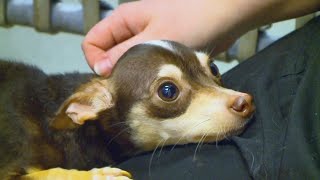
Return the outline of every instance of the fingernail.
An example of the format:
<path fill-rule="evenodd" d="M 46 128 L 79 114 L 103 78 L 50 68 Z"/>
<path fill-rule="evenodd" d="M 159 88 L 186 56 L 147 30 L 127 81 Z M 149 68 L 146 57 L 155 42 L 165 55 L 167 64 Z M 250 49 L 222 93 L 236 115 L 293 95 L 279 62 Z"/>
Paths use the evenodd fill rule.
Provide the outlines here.
<path fill-rule="evenodd" d="M 94 69 L 95 73 L 101 76 L 108 76 L 110 73 L 113 66 L 110 59 L 105 59 L 103 60 L 102 60 L 98 62 L 94 65 Z"/>

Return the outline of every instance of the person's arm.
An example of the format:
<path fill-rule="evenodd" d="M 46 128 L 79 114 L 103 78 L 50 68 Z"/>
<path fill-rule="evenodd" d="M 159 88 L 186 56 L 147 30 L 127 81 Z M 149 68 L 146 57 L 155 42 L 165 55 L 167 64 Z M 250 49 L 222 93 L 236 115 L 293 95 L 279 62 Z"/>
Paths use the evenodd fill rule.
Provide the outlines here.
<path fill-rule="evenodd" d="M 101 21 L 90 30 L 83 41 L 82 47 L 89 65 L 97 74 L 101 75 L 108 76 L 120 56 L 128 49 L 136 44 L 150 40 L 157 39 L 164 39 L 177 41 L 190 47 L 197 48 L 210 47 L 214 48 L 214 53 L 220 52 L 226 49 L 239 37 L 247 31 L 265 24 L 296 17 L 310 13 L 320 9 L 320 0 L 308 0 L 306 1 L 298 0 L 223 0 L 143 0 L 120 5 L 111 16 Z"/>

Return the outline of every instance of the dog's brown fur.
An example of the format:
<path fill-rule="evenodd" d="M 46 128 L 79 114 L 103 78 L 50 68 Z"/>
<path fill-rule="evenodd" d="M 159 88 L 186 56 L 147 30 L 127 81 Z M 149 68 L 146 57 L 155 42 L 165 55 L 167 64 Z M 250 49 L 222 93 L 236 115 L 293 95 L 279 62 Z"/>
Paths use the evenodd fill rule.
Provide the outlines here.
<path fill-rule="evenodd" d="M 209 68 L 210 58 L 202 53 L 193 51 L 182 45 L 172 42 L 162 41 L 166 46 L 162 46 L 155 43 L 137 45 L 124 54 L 117 64 L 110 78 L 107 79 L 88 74 L 47 75 L 35 67 L 3 61 L 0 62 L 0 133 L 1 141 L 0 158 L 0 179 L 6 179 L 10 177 L 17 177 L 26 173 L 28 168 L 33 167 L 44 169 L 59 167 L 67 169 L 82 169 L 86 170 L 96 167 L 101 167 L 119 162 L 139 152 L 153 149 L 160 143 L 167 145 L 178 143 L 182 144 L 202 141 L 211 142 L 221 140 L 226 136 L 241 132 L 248 118 L 254 110 L 251 97 L 243 93 L 225 89 L 220 86 L 220 75 L 212 75 Z M 164 101 L 159 96 L 159 86 L 164 82 L 172 82 L 178 87 L 179 95 L 174 101 Z"/>

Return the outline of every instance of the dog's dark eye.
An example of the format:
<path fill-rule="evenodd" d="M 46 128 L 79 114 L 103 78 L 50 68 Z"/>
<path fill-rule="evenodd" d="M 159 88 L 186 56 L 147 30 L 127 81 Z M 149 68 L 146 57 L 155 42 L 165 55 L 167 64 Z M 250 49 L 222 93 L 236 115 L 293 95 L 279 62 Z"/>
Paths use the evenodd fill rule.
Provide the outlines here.
<path fill-rule="evenodd" d="M 179 90 L 176 85 L 171 82 L 166 82 L 164 83 L 160 86 L 158 90 L 158 94 L 161 99 L 165 101 L 171 101 L 175 100 L 178 96 L 179 94 Z"/>
<path fill-rule="evenodd" d="M 213 61 L 211 61 L 209 65 L 210 65 L 210 68 L 211 72 L 214 76 L 218 76 L 219 75 L 219 71 L 217 66 L 215 65 Z"/>

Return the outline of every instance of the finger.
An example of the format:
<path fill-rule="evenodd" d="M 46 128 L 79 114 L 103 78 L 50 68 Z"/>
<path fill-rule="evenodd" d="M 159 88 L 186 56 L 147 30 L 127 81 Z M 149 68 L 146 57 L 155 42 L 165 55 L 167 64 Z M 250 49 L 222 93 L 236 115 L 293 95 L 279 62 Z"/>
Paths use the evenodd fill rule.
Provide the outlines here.
<path fill-rule="evenodd" d="M 109 50 L 104 54 L 104 58 L 100 60 L 98 60 L 94 66 L 94 70 L 98 75 L 105 76 L 109 76 L 111 73 L 114 66 L 121 56 L 130 48 L 137 44 L 139 44 L 152 39 L 146 32 L 143 32 L 139 34 L 119 44 L 118 44 Z"/>
<path fill-rule="evenodd" d="M 89 31 L 84 40 L 82 46 L 85 55 L 87 60 L 90 67 L 93 68 L 95 63 L 100 60 L 105 58 L 105 51 L 111 48 L 117 44 L 122 42 L 138 33 L 142 31 L 146 23 L 145 19 L 147 18 L 143 11 L 135 12 L 139 7 L 139 3 L 133 2 L 135 3 L 129 3 L 119 6 L 112 14 L 112 15 L 104 19 L 97 24 Z"/>

